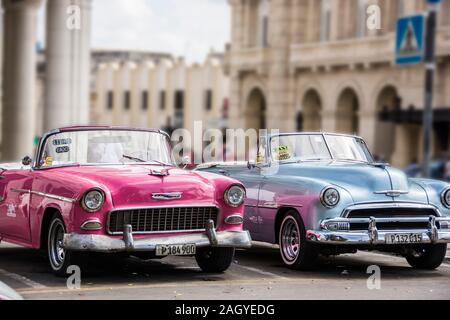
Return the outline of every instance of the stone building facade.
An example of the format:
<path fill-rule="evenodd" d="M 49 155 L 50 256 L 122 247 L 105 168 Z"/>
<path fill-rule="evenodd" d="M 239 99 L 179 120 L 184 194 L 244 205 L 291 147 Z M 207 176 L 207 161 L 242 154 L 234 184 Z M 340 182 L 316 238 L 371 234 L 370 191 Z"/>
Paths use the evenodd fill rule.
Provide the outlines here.
<path fill-rule="evenodd" d="M 397 17 L 426 11 L 426 1 L 418 0 L 229 0 L 232 12 L 231 44 L 226 59 L 226 70 L 231 79 L 230 104 L 230 125 L 234 127 L 279 129 L 283 131 L 327 131 L 359 134 L 365 139 L 375 155 L 401 167 L 421 158 L 420 141 L 422 137 L 421 115 L 423 107 L 424 66 L 397 67 L 394 63 L 395 24 Z M 450 57 L 450 0 L 443 0 L 439 12 L 437 39 L 437 69 L 435 81 L 433 152 L 436 158 L 450 151 Z M 381 10 L 380 29 L 369 31 L 366 26 L 368 16 L 366 10 L 371 4 L 377 4 Z"/>
<path fill-rule="evenodd" d="M 91 95 L 91 122 L 95 124 L 119 125 L 139 127 L 162 128 L 169 132 L 178 128 L 185 128 L 193 133 L 195 121 L 202 121 L 202 129 L 215 128 L 224 128 L 226 124 L 224 117 L 228 104 L 229 81 L 223 70 L 223 55 L 211 53 L 202 64 L 188 64 L 181 58 L 176 59 L 164 54 L 132 53 L 117 55 L 109 55 L 111 59 L 105 59 L 106 53 L 101 54 L 97 51 L 93 56 L 95 67 L 92 74 Z M 103 57 L 96 64 L 96 57 Z"/>

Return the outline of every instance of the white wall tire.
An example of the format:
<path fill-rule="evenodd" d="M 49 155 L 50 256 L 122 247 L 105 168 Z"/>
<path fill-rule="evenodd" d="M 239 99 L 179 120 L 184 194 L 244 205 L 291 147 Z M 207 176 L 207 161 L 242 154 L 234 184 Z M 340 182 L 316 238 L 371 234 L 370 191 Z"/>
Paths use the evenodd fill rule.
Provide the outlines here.
<path fill-rule="evenodd" d="M 306 237 L 306 233 L 304 225 L 299 215 L 296 211 L 292 210 L 285 214 L 282 220 L 279 231 L 279 245 L 281 257 L 285 265 L 293 269 L 309 269 L 316 265 L 317 260 L 319 253 L 318 247 L 314 244 L 307 242 Z"/>

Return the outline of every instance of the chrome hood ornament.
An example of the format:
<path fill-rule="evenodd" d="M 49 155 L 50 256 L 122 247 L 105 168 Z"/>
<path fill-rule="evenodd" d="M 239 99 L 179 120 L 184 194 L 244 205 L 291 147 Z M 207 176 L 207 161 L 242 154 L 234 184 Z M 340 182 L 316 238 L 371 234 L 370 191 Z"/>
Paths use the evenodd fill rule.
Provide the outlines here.
<path fill-rule="evenodd" d="M 151 169 L 149 175 L 158 176 L 168 176 L 169 174 L 169 173 L 168 169 Z"/>
<path fill-rule="evenodd" d="M 172 200 L 181 199 L 182 196 L 182 192 L 173 192 L 169 193 L 152 193 L 152 198 L 156 200 Z"/>

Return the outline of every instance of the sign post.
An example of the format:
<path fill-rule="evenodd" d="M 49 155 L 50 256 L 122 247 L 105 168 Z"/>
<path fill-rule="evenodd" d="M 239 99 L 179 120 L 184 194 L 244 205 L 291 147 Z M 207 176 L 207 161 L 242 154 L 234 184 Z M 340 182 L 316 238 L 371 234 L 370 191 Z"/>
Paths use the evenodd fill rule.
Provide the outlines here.
<path fill-rule="evenodd" d="M 437 10 L 440 0 L 427 0 L 428 4 L 428 11 L 426 27 L 425 60 L 425 85 L 424 100 L 423 123 L 423 158 L 422 175 L 425 177 L 431 177 L 430 160 L 431 139 L 433 123 L 433 112 L 432 108 L 433 100 L 434 76 L 435 70 L 435 37 L 437 14 Z"/>

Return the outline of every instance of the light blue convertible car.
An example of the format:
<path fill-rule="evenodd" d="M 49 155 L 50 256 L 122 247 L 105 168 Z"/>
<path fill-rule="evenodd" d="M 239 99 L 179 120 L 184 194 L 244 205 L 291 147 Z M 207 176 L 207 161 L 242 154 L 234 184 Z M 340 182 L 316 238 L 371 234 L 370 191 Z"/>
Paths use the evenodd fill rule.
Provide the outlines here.
<path fill-rule="evenodd" d="M 447 244 L 450 240 L 450 185 L 440 181 L 408 178 L 402 171 L 392 168 L 388 164 L 375 162 L 363 139 L 355 136 L 321 133 L 288 133 L 261 137 L 256 161 L 245 163 L 210 163 L 199 166 L 196 170 L 204 170 L 230 176 L 239 180 L 245 185 L 247 192 L 244 227 L 250 231 L 253 240 L 279 244 L 282 259 L 287 266 L 298 269 L 309 268 L 314 265 L 319 254 L 330 255 L 355 252 L 359 249 L 392 252 L 403 255 L 413 268 L 432 269 L 439 267 L 445 257 Z"/>

